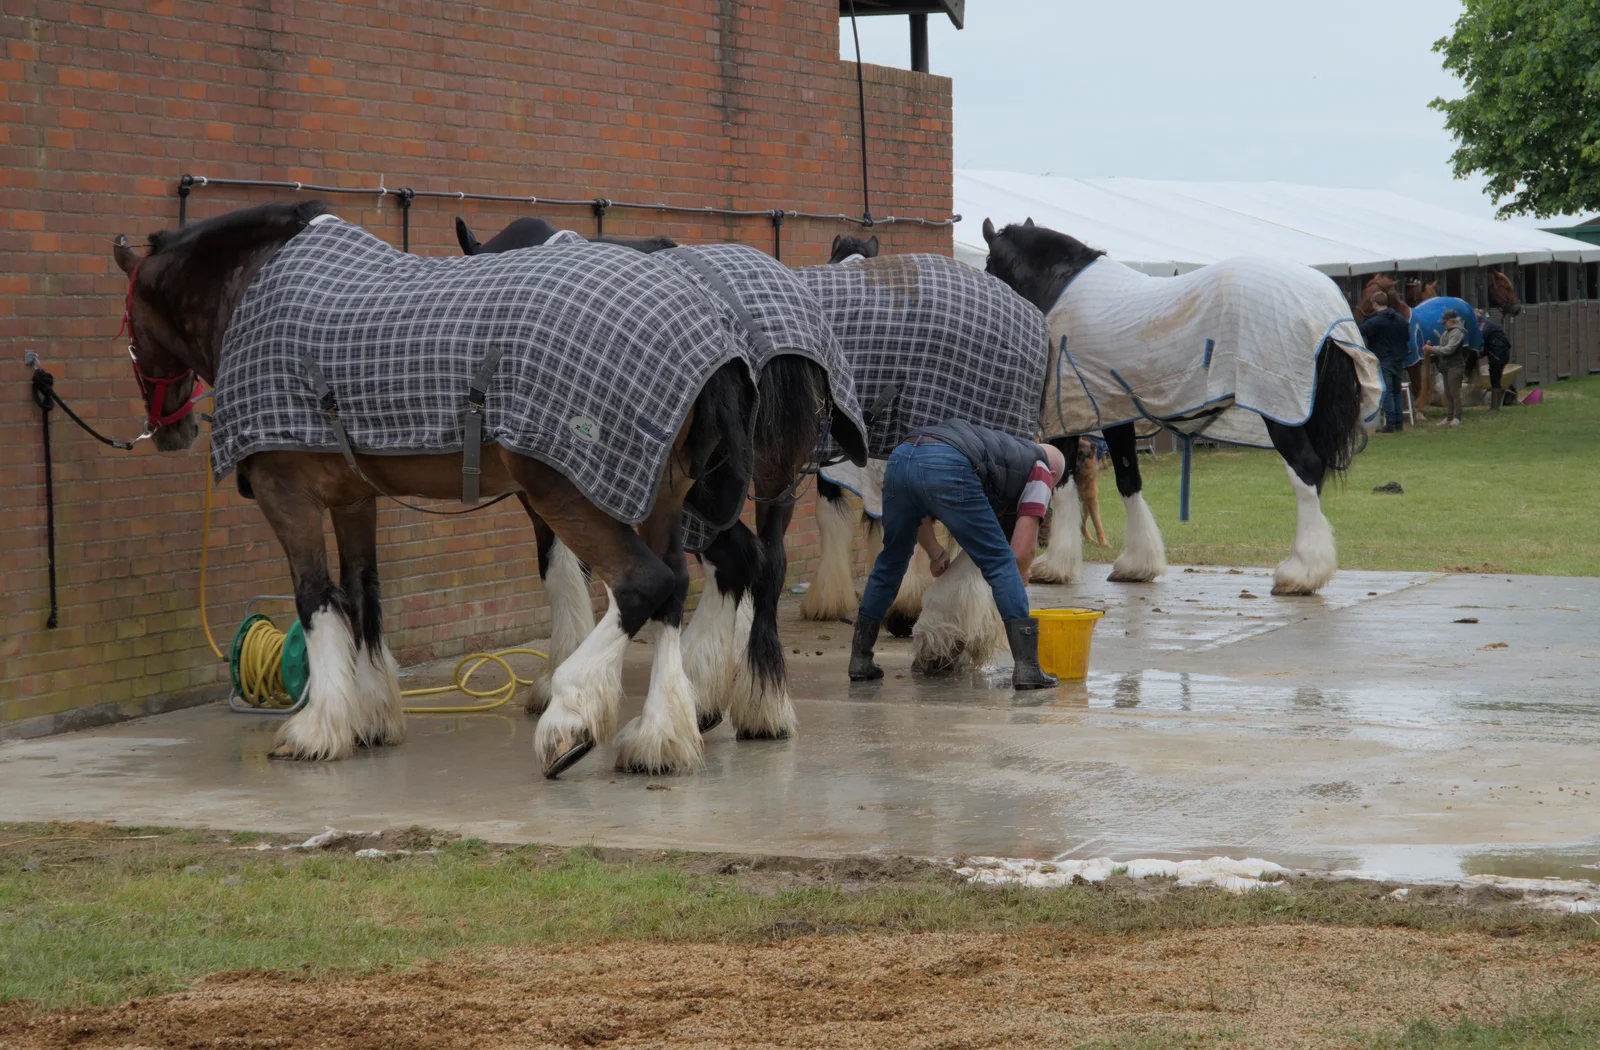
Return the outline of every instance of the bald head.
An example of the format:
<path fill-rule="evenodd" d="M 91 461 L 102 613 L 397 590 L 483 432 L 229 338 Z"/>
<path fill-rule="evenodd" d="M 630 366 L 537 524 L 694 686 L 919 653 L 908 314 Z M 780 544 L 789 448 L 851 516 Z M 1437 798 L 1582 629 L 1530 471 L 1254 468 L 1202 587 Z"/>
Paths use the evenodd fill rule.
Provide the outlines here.
<path fill-rule="evenodd" d="M 1039 447 L 1045 452 L 1046 461 L 1052 475 L 1054 487 L 1059 487 L 1063 481 L 1066 469 L 1066 459 L 1062 452 L 1053 445 L 1044 444 Z"/>

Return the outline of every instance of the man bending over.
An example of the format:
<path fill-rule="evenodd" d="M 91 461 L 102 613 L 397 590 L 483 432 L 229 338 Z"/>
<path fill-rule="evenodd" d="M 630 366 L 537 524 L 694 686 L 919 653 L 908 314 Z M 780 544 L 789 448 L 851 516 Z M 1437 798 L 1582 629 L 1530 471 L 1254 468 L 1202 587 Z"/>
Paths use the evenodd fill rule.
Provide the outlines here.
<path fill-rule="evenodd" d="M 1004 623 L 1014 661 L 1013 684 L 1018 690 L 1056 686 L 1056 679 L 1041 670 L 1038 663 L 1038 626 L 1030 616 L 1024 582 L 1036 551 L 1039 529 L 1066 468 L 1064 456 L 1052 446 L 1043 446 L 958 420 L 951 420 L 924 430 L 896 448 L 887 463 L 883 484 L 883 548 L 867 582 L 855 625 L 848 676 L 857 681 L 881 678 L 884 672 L 872 659 L 880 624 L 897 594 L 915 545 L 920 542 L 931 558 L 933 575 L 938 578 L 949 566 L 948 555 L 934 537 L 933 522 L 941 522 L 985 576 Z"/>

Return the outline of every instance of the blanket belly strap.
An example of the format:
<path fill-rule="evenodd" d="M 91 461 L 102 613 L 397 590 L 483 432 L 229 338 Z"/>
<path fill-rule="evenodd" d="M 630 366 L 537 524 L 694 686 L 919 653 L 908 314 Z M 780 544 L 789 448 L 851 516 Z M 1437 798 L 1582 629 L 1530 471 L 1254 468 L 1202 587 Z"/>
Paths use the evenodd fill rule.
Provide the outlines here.
<path fill-rule="evenodd" d="M 464 420 L 464 436 L 462 452 L 462 502 L 469 507 L 477 504 L 480 498 L 482 430 L 487 390 L 503 354 L 503 346 L 496 346 L 490 350 L 472 378 Z"/>
<path fill-rule="evenodd" d="M 381 487 L 363 472 L 357 462 L 348 434 L 340 416 L 336 397 L 330 387 L 322 370 L 309 349 L 302 354 L 302 362 L 316 394 L 319 406 L 327 416 L 330 428 L 350 470 L 374 491 L 409 509 L 435 516 L 457 516 L 493 506 L 515 494 L 508 492 L 480 506 L 472 506 L 460 511 L 440 511 L 418 506 L 400 499 Z M 493 351 L 474 379 L 474 394 L 480 403 L 484 395 L 478 389 L 487 385 L 487 378 L 498 364 L 499 354 Z M 477 502 L 477 456 L 475 452 L 472 458 L 474 469 L 472 478 L 473 504 Z M 463 450 L 464 468 L 468 457 Z M 483 377 L 482 383 L 478 382 L 478 375 Z M 467 484 L 464 473 L 464 491 Z"/>
<path fill-rule="evenodd" d="M 337 400 L 330 387 L 323 372 L 311 351 L 307 349 L 302 356 L 302 362 L 316 394 L 319 406 L 325 414 L 343 456 L 351 470 L 367 481 L 356 462 L 352 446 L 338 410 Z"/>

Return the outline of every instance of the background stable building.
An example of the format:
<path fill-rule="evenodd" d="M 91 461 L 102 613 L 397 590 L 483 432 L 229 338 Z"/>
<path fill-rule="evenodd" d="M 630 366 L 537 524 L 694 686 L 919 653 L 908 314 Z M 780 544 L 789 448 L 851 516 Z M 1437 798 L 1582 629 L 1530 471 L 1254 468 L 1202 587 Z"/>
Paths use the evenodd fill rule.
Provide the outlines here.
<path fill-rule="evenodd" d="M 1532 227 L 1472 217 L 1387 191 L 1262 182 L 1186 182 L 1118 178 L 1078 179 L 963 169 L 955 174 L 957 257 L 981 267 L 988 252 L 980 230 L 986 216 L 999 225 L 1029 218 L 1100 248 L 1126 265 L 1155 276 L 1177 275 L 1232 256 L 1252 254 L 1292 260 L 1321 270 L 1338 282 L 1354 306 L 1366 281 L 1375 274 L 1438 283 L 1438 292 L 1487 308 L 1487 273 L 1496 267 L 1512 278 L 1526 308 L 1506 324 L 1525 383 L 1551 382 L 1600 370 L 1600 245 Z"/>

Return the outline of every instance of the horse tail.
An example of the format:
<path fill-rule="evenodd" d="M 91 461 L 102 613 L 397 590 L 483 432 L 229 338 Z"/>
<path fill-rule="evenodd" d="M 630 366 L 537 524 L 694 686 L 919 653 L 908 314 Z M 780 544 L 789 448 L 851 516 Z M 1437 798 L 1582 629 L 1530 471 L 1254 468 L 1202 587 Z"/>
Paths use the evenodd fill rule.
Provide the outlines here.
<path fill-rule="evenodd" d="M 822 366 L 806 357 L 787 354 L 773 357 L 762 370 L 755 424 L 755 448 L 758 459 L 757 474 L 788 480 L 796 466 L 807 463 L 814 452 L 823 422 L 828 418 L 829 385 L 827 372 Z"/>
<path fill-rule="evenodd" d="M 729 361 L 712 374 L 696 397 L 687 443 L 690 475 L 698 480 L 687 500 L 708 520 L 718 522 L 732 519 L 742 509 L 753 471 L 753 433 L 756 411 L 756 391 L 743 360 Z"/>
<path fill-rule="evenodd" d="M 1311 414 L 1304 427 L 1307 440 L 1327 471 L 1337 473 L 1348 469 L 1359 446 L 1362 393 L 1354 362 L 1346 351 L 1331 340 L 1325 340 L 1318 357 L 1315 392 Z"/>

